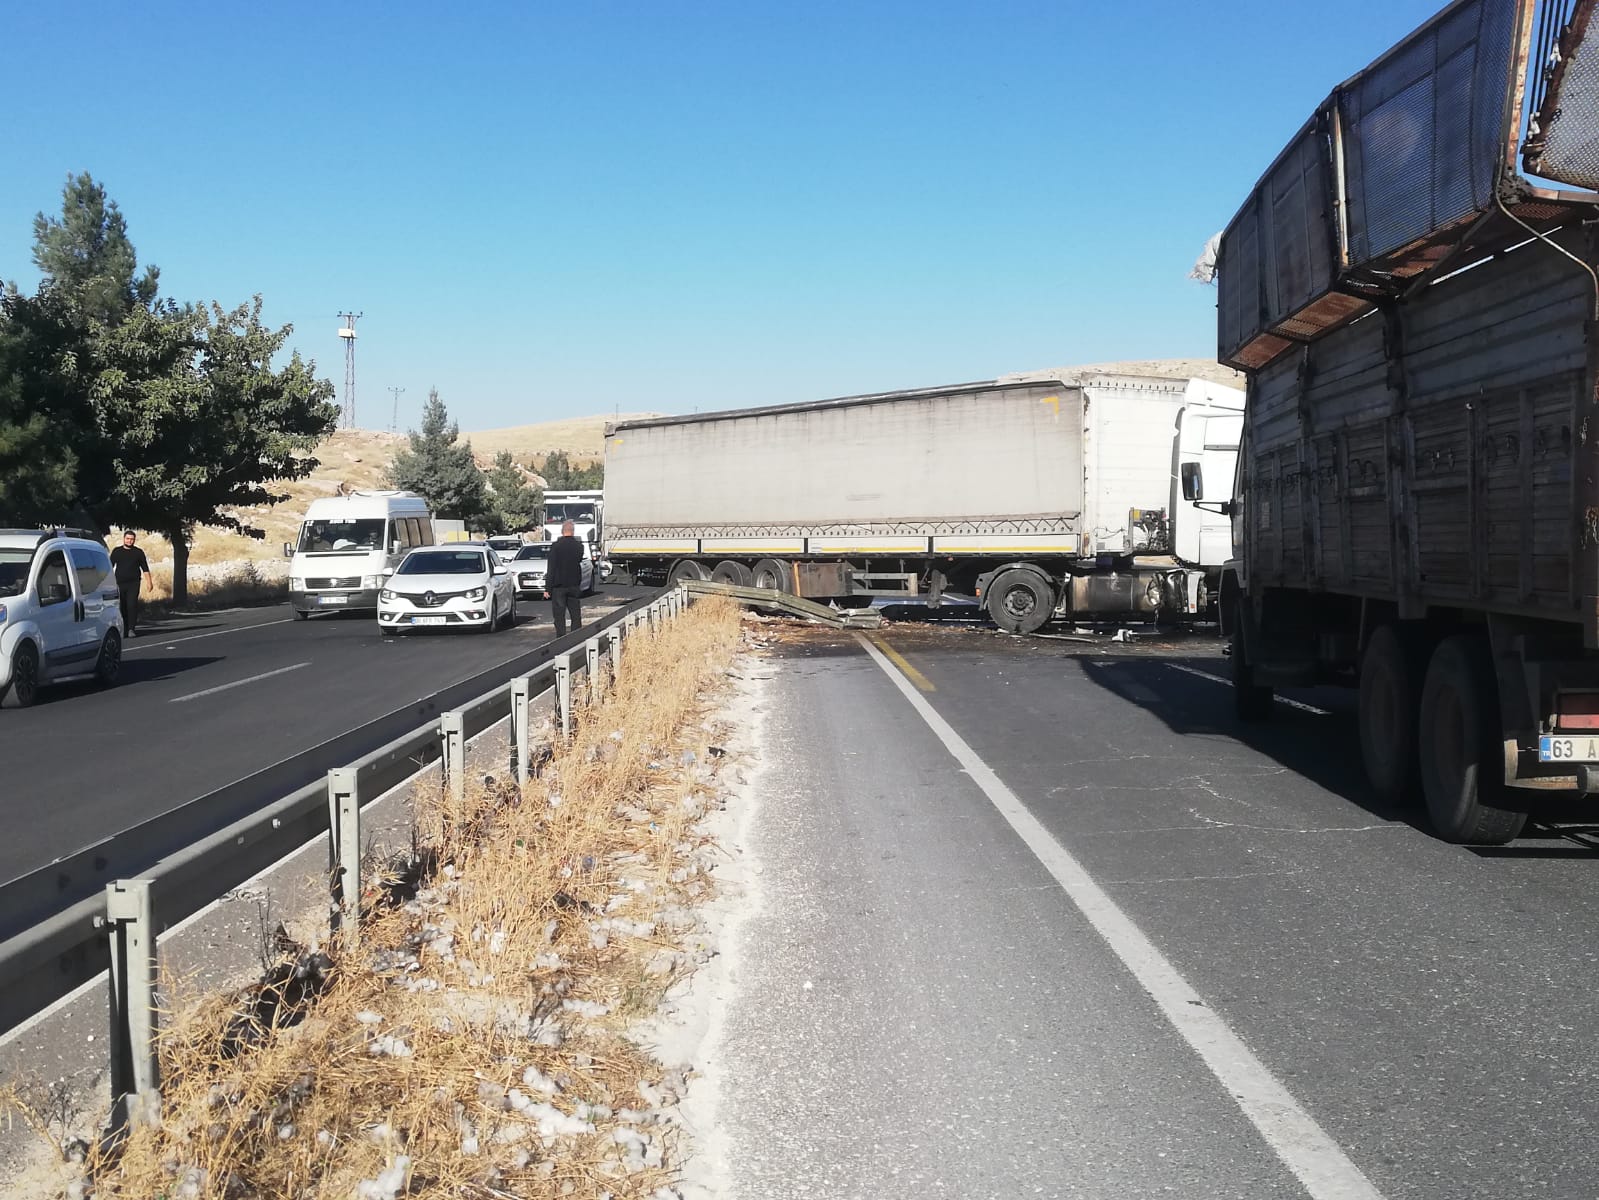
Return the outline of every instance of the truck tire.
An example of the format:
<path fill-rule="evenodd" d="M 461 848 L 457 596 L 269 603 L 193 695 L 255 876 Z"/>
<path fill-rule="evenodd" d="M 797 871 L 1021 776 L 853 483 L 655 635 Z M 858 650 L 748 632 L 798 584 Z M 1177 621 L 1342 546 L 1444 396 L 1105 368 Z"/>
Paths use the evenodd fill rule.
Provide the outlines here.
<path fill-rule="evenodd" d="M 1418 706 L 1426 664 L 1425 657 L 1399 627 L 1388 623 L 1375 630 L 1360 662 L 1358 720 L 1363 763 L 1374 793 L 1387 804 L 1407 807 L 1416 799 L 1419 787 L 1418 728 Z"/>
<path fill-rule="evenodd" d="M 1254 723 L 1270 719 L 1274 709 L 1274 689 L 1270 686 L 1255 683 L 1253 668 L 1247 658 L 1240 614 L 1231 639 L 1231 658 L 1235 711 L 1236 716 L 1242 721 Z"/>
<path fill-rule="evenodd" d="M 788 594 L 793 592 L 792 572 L 789 564 L 780 560 L 767 558 L 758 560 L 753 566 L 751 586 Z"/>
<path fill-rule="evenodd" d="M 683 559 L 674 564 L 668 576 L 668 583 L 674 585 L 683 580 L 706 580 L 710 578 L 710 573 L 700 562 L 690 559 Z"/>
<path fill-rule="evenodd" d="M 1480 639 L 1459 634 L 1442 641 L 1434 651 L 1422 687 L 1418 736 L 1420 777 L 1430 823 L 1440 838 L 1460 844 L 1502 845 L 1521 834 L 1527 814 L 1499 806 L 1505 792 L 1497 687 L 1486 649 Z"/>
<path fill-rule="evenodd" d="M 998 627 L 1008 633 L 1025 635 L 1033 633 L 1044 626 L 1052 615 L 1054 604 L 1053 590 L 1042 577 L 1030 570 L 1012 568 L 1001 572 L 990 582 L 984 597 L 985 608 Z"/>
<path fill-rule="evenodd" d="M 715 582 L 744 587 L 752 586 L 753 573 L 747 565 L 731 560 L 725 560 L 717 564 L 712 573 L 711 578 Z"/>

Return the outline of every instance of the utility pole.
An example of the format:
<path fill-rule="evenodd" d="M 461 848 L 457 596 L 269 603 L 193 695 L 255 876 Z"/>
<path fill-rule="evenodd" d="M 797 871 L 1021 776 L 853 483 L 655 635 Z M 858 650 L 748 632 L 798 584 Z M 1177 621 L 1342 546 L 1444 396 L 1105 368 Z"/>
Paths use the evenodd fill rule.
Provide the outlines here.
<path fill-rule="evenodd" d="M 393 412 L 390 429 L 391 434 L 397 433 L 398 419 L 399 397 L 406 389 L 402 387 L 391 386 L 388 389 L 393 396 L 394 403 Z"/>
<path fill-rule="evenodd" d="M 342 417 L 344 428 L 354 428 L 356 423 L 355 396 L 355 359 L 356 323 L 364 313 L 344 312 L 338 314 L 342 322 L 337 334 L 345 345 L 345 387 Z"/>

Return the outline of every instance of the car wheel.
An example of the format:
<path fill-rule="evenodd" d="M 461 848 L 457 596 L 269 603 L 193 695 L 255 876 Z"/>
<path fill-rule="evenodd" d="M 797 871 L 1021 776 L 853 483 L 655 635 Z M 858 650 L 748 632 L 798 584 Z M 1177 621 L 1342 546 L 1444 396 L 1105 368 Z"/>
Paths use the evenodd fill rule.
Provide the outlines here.
<path fill-rule="evenodd" d="M 395 635 L 397 631 L 397 627 L 393 626 L 388 626 L 379 624 L 379 629 L 380 635 L 386 637 L 391 637 Z"/>
<path fill-rule="evenodd" d="M 111 629 L 107 633 L 102 645 L 95 669 L 95 680 L 101 686 L 106 687 L 114 685 L 118 680 L 122 663 L 122 653 L 121 638 L 117 630 Z"/>
<path fill-rule="evenodd" d="M 39 655 L 31 642 L 23 642 L 19 647 L 13 660 L 11 690 L 18 708 L 30 708 L 36 702 L 39 685 Z"/>
<path fill-rule="evenodd" d="M 500 620 L 498 603 L 497 598 L 492 600 L 488 618 L 485 624 L 477 628 L 480 633 L 491 633 L 499 627 Z"/>

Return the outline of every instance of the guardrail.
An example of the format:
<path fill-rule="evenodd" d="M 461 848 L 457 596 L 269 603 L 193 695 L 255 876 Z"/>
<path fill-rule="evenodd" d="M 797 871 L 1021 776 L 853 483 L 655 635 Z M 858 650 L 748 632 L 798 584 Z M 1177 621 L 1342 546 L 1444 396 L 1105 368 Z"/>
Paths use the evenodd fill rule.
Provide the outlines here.
<path fill-rule="evenodd" d="M 170 845 L 182 823 L 170 813 L 0 888 L 7 937 L 0 941 L 0 1029 L 8 1031 L 101 974 L 109 971 L 112 1028 L 111 1089 L 122 1115 L 135 1120 L 159 1107 L 154 1024 L 158 934 L 284 857 L 328 837 L 333 931 L 352 944 L 359 931 L 361 808 L 441 759 L 445 789 L 457 800 L 464 798 L 467 741 L 509 717 L 511 738 L 510 768 L 524 785 L 532 771 L 531 712 L 533 701 L 552 688 L 561 737 L 571 736 L 574 684 L 584 674 L 601 693 L 622 668 L 624 638 L 643 624 L 655 629 L 690 603 L 687 592 L 674 587 L 634 602 L 569 636 L 505 666 L 517 673 L 491 690 L 461 702 L 461 684 L 410 708 L 428 712 L 441 702 L 453 705 L 430 720 L 339 766 L 327 768 L 324 776 L 182 845 Z M 326 760 L 328 747 L 347 743 L 348 735 L 306 753 L 315 761 Z M 106 881 L 89 895 L 74 895 L 95 875 Z M 397 713 L 353 732 L 387 729 Z M 52 894 L 65 905 L 40 914 Z M 263 775 L 281 778 L 281 763 Z M 201 801 L 174 811 L 184 815 Z"/>

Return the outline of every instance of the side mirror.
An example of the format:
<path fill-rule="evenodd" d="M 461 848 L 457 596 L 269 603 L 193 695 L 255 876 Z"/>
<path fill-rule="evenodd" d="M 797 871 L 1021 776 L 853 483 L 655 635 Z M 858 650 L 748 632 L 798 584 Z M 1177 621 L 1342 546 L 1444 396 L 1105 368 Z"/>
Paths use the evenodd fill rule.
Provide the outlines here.
<path fill-rule="evenodd" d="M 285 558 L 293 558 L 294 550 L 293 544 L 289 542 L 285 542 L 283 545 L 283 553 Z"/>
<path fill-rule="evenodd" d="M 392 576 L 395 572 L 395 568 L 391 566 L 389 567 L 385 567 L 381 573 L 384 578 Z"/>
<path fill-rule="evenodd" d="M 1199 501 L 1203 499 L 1203 485 L 1201 464 L 1197 462 L 1187 462 L 1180 465 L 1180 475 L 1183 498 L 1187 501 Z"/>
<path fill-rule="evenodd" d="M 496 561 L 492 569 L 492 574 L 496 576 L 501 576 L 506 575 L 510 572 L 503 562 Z"/>
<path fill-rule="evenodd" d="M 396 539 L 390 543 L 389 552 L 391 554 L 398 554 L 401 548 L 400 540 Z"/>

